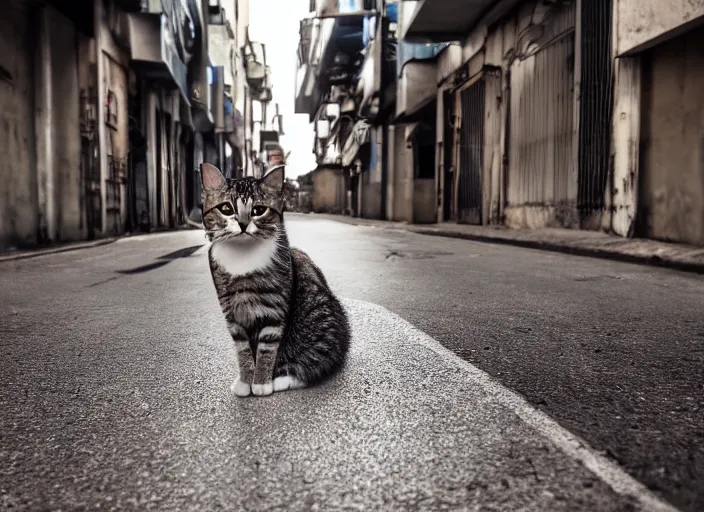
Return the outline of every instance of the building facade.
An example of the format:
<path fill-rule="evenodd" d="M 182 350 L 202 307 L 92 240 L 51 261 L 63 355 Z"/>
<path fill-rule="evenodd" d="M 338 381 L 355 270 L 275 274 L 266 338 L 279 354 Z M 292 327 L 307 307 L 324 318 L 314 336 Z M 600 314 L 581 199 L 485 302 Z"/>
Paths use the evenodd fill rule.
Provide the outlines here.
<path fill-rule="evenodd" d="M 704 158 L 702 140 L 704 106 L 696 91 L 704 85 L 699 47 L 704 28 L 704 2 L 613 0 L 479 0 L 469 3 L 462 0 L 403 0 L 395 2 L 316 2 L 316 12 L 302 22 L 296 109 L 316 123 L 316 150 L 319 166 L 338 165 L 347 181 L 349 214 L 410 222 L 454 222 L 484 225 L 499 224 L 518 229 L 552 227 L 606 231 L 622 236 L 641 236 L 698 245 L 704 244 Z M 344 150 L 374 146 L 374 158 L 365 159 Z M 349 139 L 355 128 L 368 125 L 370 137 Z M 385 74 L 390 61 L 396 71 Z"/>
<path fill-rule="evenodd" d="M 245 0 L 10 0 L 0 21 L 0 151 L 4 158 L 0 171 L 6 184 L 0 193 L 0 250 L 113 236 L 131 232 L 171 228 L 181 225 L 200 203 L 200 180 L 196 169 L 205 161 L 217 165 L 231 176 L 257 175 L 262 131 L 268 140 L 277 140 L 280 116 L 269 123 L 255 123 L 256 110 L 265 111 L 271 99 L 270 70 L 266 64 L 264 47 L 248 39 L 249 2 Z"/>

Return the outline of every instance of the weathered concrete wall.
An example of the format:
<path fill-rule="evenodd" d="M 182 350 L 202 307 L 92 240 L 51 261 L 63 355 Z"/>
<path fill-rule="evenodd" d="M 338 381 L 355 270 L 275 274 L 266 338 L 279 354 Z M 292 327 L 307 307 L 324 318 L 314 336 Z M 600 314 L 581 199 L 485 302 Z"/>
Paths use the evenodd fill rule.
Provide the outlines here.
<path fill-rule="evenodd" d="M 435 223 L 437 219 L 436 211 L 436 206 L 435 179 L 415 179 L 413 183 L 414 190 L 413 195 L 413 208 L 414 206 L 413 219 L 414 223 L 420 224 L 427 223 Z"/>
<path fill-rule="evenodd" d="M 341 213 L 345 210 L 346 200 L 345 184 L 341 169 L 321 168 L 314 172 L 313 177 L 313 198 L 312 196 L 313 210 L 317 213 Z"/>
<path fill-rule="evenodd" d="M 616 59 L 614 69 L 613 154 L 613 186 L 609 192 L 605 194 L 605 212 L 612 212 L 602 216 L 602 228 L 624 237 L 632 236 L 637 208 L 639 161 L 641 99 L 641 75 L 640 56 Z"/>
<path fill-rule="evenodd" d="M 96 16 L 100 23 L 98 27 L 100 96 L 103 104 L 110 98 L 113 102 L 113 115 L 111 119 L 106 119 L 104 109 L 100 116 L 101 168 L 103 199 L 103 226 L 105 234 L 119 234 L 123 232 L 127 215 L 126 192 L 125 180 L 126 176 L 127 156 L 129 149 L 127 72 L 129 65 L 129 53 L 118 44 L 116 37 L 120 37 L 119 33 L 111 31 L 110 26 L 109 13 L 104 9 L 97 9 Z"/>
<path fill-rule="evenodd" d="M 35 243 L 79 240 L 85 237 L 84 207 L 82 202 L 83 188 L 80 157 L 81 146 L 77 46 L 77 33 L 72 23 L 51 7 L 41 7 L 30 11 L 18 2 L 12 2 L 9 10 L 10 16 L 3 15 L 1 23 L 9 23 L 2 31 L 2 56 L 9 61 L 11 81 L 3 84 L 0 94 L 2 125 L 2 143 L 3 175 L 10 186 L 4 188 L 1 245 L 6 246 Z"/>
<path fill-rule="evenodd" d="M 654 48 L 642 57 L 641 146 L 638 229 L 648 237 L 704 245 L 704 95 L 704 54 L 702 50 L 704 27 L 700 27 Z"/>
<path fill-rule="evenodd" d="M 436 69 L 436 83 L 440 84 L 448 78 L 461 66 L 462 60 L 462 46 L 457 43 L 452 43 L 441 53 L 437 60 Z"/>
<path fill-rule="evenodd" d="M 0 187 L 0 250 L 23 245 L 36 243 L 38 222 L 37 209 L 37 186 L 34 162 L 33 93 L 33 61 L 31 31 L 32 22 L 28 10 L 18 2 L 11 1 L 4 7 L 0 16 L 0 66 L 9 76 L 7 80 L 0 80 L 0 169 L 0 180 L 4 183 Z"/>
<path fill-rule="evenodd" d="M 382 153 L 383 128 L 373 130 L 371 144 L 375 144 L 375 157 L 370 165 L 370 169 L 362 174 L 361 186 L 362 190 L 361 197 L 361 215 L 363 218 L 382 219 L 382 189 L 381 185 L 382 171 L 381 157 Z"/>
<path fill-rule="evenodd" d="M 55 217 L 46 219 L 48 223 L 54 223 L 54 241 L 68 241 L 84 239 L 86 231 L 82 201 L 84 190 L 81 170 L 80 111 L 76 30 L 71 22 L 55 10 L 48 8 L 49 33 L 49 43 L 51 78 L 51 129 L 53 158 L 49 172 L 53 174 L 53 192 L 53 196 Z"/>
<path fill-rule="evenodd" d="M 431 62 L 410 62 L 405 65 L 397 86 L 397 103 L 396 110 L 397 114 L 413 112 L 430 99 L 435 97 L 437 89 L 436 78 L 437 80 L 437 67 L 435 61 Z"/>
<path fill-rule="evenodd" d="M 360 213 L 362 218 L 380 219 L 382 214 L 381 209 L 381 181 L 375 178 L 377 174 L 375 170 L 370 170 L 361 174 L 361 209 Z"/>
<path fill-rule="evenodd" d="M 408 125 L 397 125 L 394 134 L 394 155 L 393 162 L 394 166 L 392 188 L 393 211 L 391 220 L 400 221 L 413 222 L 413 162 L 412 149 L 407 147 L 407 133 L 410 128 Z"/>
<path fill-rule="evenodd" d="M 620 54 L 645 48 L 673 35 L 677 35 L 677 31 L 681 26 L 686 24 L 690 25 L 704 21 L 704 0 L 617 0 L 616 9 L 617 53 Z"/>
<path fill-rule="evenodd" d="M 113 161 L 114 170 L 109 169 L 106 175 L 108 182 L 108 186 L 112 188 L 112 192 L 108 194 L 107 210 L 112 210 L 111 217 L 108 221 L 108 231 L 114 233 L 121 233 L 126 217 L 126 196 L 125 185 L 123 180 L 126 176 L 127 160 L 129 149 L 128 104 L 129 100 L 127 78 L 127 70 L 123 65 L 105 52 L 103 56 L 106 82 L 106 92 L 115 102 L 115 117 L 107 121 L 106 132 L 106 151 L 109 158 L 108 162 Z"/>
<path fill-rule="evenodd" d="M 363 218 L 376 219 L 381 219 L 381 183 L 365 183 L 363 180 L 362 206 L 361 215 Z"/>

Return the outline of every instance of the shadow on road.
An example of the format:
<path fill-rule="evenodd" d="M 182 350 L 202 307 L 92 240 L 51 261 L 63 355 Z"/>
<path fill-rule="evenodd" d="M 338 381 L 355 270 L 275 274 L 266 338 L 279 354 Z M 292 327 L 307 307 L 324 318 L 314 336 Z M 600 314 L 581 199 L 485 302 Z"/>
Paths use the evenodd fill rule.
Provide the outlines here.
<path fill-rule="evenodd" d="M 204 245 L 203 244 L 180 249 L 157 258 L 158 261 L 130 269 L 115 271 L 118 273 L 124 275 L 131 275 L 143 273 L 151 271 L 164 266 L 176 259 L 189 257 Z"/>
<path fill-rule="evenodd" d="M 145 273 L 162 267 L 168 264 L 172 261 L 181 258 L 186 258 L 192 255 L 204 245 L 204 244 L 183 248 L 158 257 L 157 261 L 144 265 L 128 269 L 115 271 L 119 275 L 88 285 L 87 288 L 92 288 L 115 280 L 125 275 L 135 275 Z"/>

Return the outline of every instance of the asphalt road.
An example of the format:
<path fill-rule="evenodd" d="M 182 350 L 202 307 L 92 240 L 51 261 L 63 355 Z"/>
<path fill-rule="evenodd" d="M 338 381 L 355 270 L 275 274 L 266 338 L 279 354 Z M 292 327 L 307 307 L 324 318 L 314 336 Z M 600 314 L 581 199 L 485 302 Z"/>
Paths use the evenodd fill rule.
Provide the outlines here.
<path fill-rule="evenodd" d="M 700 276 L 587 258 L 354 226 L 300 216 L 288 217 L 292 242 L 312 255 L 351 310 L 355 339 L 351 361 L 341 376 L 322 387 L 258 399 L 236 400 L 227 391 L 234 376 L 233 352 L 207 273 L 203 235 L 194 231 L 129 238 L 108 246 L 0 264 L 0 414 L 0 508 L 55 509 L 94 506 L 170 509 L 209 508 L 323 510 L 331 509 L 632 510 L 649 503 L 613 489 L 629 486 L 627 477 L 608 476 L 611 460 L 664 499 L 684 510 L 704 510 L 704 279 Z M 607 462 L 585 466 L 578 449 L 570 451 L 569 431 L 586 440 Z M 522 395 L 545 415 L 536 412 L 479 371 Z M 438 342 L 460 358 L 443 353 Z"/>

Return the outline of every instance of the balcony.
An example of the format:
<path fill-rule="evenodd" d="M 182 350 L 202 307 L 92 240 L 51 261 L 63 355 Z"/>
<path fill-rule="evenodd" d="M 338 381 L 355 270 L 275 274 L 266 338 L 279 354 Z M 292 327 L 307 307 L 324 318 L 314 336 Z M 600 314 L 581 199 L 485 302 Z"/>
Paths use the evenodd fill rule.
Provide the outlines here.
<path fill-rule="evenodd" d="M 362 51 L 370 40 L 369 34 L 376 29 L 372 17 L 375 0 L 312 0 L 311 5 L 312 17 L 301 21 L 298 54 L 298 66 L 295 88 L 295 113 L 307 113 L 312 120 L 323 97 L 329 96 L 331 89 L 336 88 L 348 94 L 355 90 L 364 58 Z"/>
<path fill-rule="evenodd" d="M 264 79 L 261 85 L 260 89 L 252 91 L 256 100 L 263 103 L 267 103 L 272 101 L 273 96 L 272 71 L 270 66 L 266 66 Z"/>
<path fill-rule="evenodd" d="M 413 122 L 414 118 L 421 116 L 428 106 L 435 101 L 437 92 L 437 81 L 438 59 L 449 45 L 448 43 L 436 43 L 422 44 L 410 43 L 403 41 L 398 44 L 397 55 L 397 69 L 399 78 L 397 90 L 396 111 L 396 122 Z"/>
<path fill-rule="evenodd" d="M 395 123 L 402 123 L 415 122 L 415 118 L 423 112 L 425 108 L 435 101 L 437 93 L 437 60 L 426 60 L 407 63 L 403 68 L 397 87 L 396 112 Z"/>
<path fill-rule="evenodd" d="M 175 41 L 168 18 L 164 14 L 158 15 L 135 13 L 130 13 L 128 20 L 131 55 L 133 66 L 137 73 L 144 77 L 167 86 L 175 83 L 185 100 L 189 101 L 187 77 L 188 71 L 187 66 L 180 56 Z"/>
<path fill-rule="evenodd" d="M 327 39 L 334 23 L 333 20 L 319 20 L 312 18 L 307 18 L 300 21 L 300 38 L 298 52 L 298 63 L 295 81 L 295 114 L 308 114 L 311 120 L 315 114 L 316 92 L 315 83 L 316 71 L 322 52 L 322 42 Z"/>
<path fill-rule="evenodd" d="M 229 23 L 226 19 L 224 23 L 212 23 L 208 25 L 208 52 L 211 65 L 224 68 L 224 84 L 231 87 L 234 85 L 235 71 L 235 63 L 232 56 L 235 54 L 235 35 Z"/>
<path fill-rule="evenodd" d="M 264 44 L 248 40 L 244 50 L 244 58 L 246 79 L 249 87 L 256 91 L 260 91 L 264 85 L 267 76 L 266 55 L 265 45 Z"/>
<path fill-rule="evenodd" d="M 449 42 L 462 40 L 480 20 L 483 15 L 489 11 L 491 7 L 500 2 L 496 0 L 420 0 L 416 2 L 403 2 L 408 4 L 415 3 L 416 7 L 409 20 L 403 27 L 401 37 L 408 42 L 424 43 L 435 42 Z"/>

